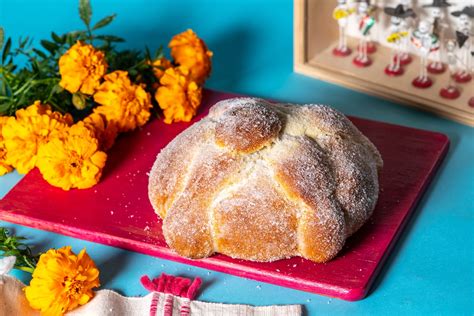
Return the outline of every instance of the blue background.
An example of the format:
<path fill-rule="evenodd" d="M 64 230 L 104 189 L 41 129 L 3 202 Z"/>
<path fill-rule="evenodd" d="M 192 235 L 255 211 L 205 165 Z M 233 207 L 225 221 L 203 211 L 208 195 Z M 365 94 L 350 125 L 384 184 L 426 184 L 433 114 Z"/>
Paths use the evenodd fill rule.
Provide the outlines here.
<path fill-rule="evenodd" d="M 206 301 L 260 305 L 275 304 L 303 304 L 309 314 L 474 314 L 473 266 L 474 152 L 473 129 L 417 110 L 293 73 L 292 68 L 292 27 L 293 5 L 291 0 L 188 1 L 114 0 L 95 0 L 93 4 L 93 22 L 112 12 L 119 15 L 105 32 L 124 37 L 128 41 L 122 46 L 142 49 L 146 45 L 153 48 L 166 43 L 176 33 L 192 28 L 202 37 L 214 52 L 213 73 L 206 86 L 215 89 L 294 102 L 326 103 L 338 108 L 347 114 L 441 132 L 448 135 L 452 143 L 447 159 L 441 168 L 368 297 L 359 302 L 347 302 L 214 272 L 63 236 L 6 223 L 0 223 L 11 228 L 18 234 L 27 236 L 38 251 L 71 244 L 76 252 L 85 247 L 100 267 L 103 288 L 114 289 L 126 295 L 142 295 L 146 293 L 139 283 L 140 275 L 156 276 L 162 272 L 179 275 L 202 276 L 205 286 L 199 299 Z M 8 36 L 15 38 L 28 35 L 38 39 L 47 38 L 52 30 L 59 33 L 82 28 L 77 12 L 77 1 L 31 0 L 18 1 L 0 0 L 0 22 Z M 15 173 L 0 178 L 0 198 L 21 178 Z M 15 271 L 17 277 L 28 283 L 28 275 Z"/>

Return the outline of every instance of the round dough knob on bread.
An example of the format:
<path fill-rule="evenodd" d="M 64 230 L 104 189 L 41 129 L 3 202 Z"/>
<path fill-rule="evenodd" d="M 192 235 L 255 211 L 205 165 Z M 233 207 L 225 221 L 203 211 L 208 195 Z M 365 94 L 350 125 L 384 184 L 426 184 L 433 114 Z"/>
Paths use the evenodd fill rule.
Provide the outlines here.
<path fill-rule="evenodd" d="M 159 153 L 150 173 L 149 184 L 149 197 L 154 210 L 163 220 L 163 231 L 167 244 L 180 255 L 191 258 L 201 258 L 220 253 L 236 258 L 257 261 L 272 261 L 299 255 L 315 262 L 325 262 L 335 257 L 348 237 L 359 229 L 373 213 L 379 192 L 378 173 L 383 164 L 380 154 L 372 143 L 341 113 L 329 107 L 320 105 L 305 105 L 273 104 L 260 99 L 236 98 L 219 102 L 211 108 L 209 115 L 180 134 Z"/>

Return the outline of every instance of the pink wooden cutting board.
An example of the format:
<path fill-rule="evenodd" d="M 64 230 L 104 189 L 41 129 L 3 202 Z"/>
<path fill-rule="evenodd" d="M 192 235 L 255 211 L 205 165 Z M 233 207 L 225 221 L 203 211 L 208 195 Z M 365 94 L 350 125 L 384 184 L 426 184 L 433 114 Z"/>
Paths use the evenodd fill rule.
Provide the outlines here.
<path fill-rule="evenodd" d="M 233 259 L 220 254 L 203 260 L 191 260 L 177 256 L 166 246 L 161 229 L 161 222 L 154 214 L 147 197 L 148 173 L 158 152 L 178 134 L 191 124 L 180 123 L 166 126 L 161 120 L 154 120 L 141 130 L 122 136 L 111 150 L 102 181 L 92 189 L 66 192 L 48 185 L 36 169 L 31 172 L 0 201 L 0 219 L 11 222 L 139 252 L 163 258 L 270 283 L 348 300 L 358 300 L 365 296 L 409 218 L 447 151 L 449 143 L 448 137 L 441 134 L 356 118 L 351 118 L 355 125 L 372 140 L 381 152 L 385 164 L 381 177 L 381 191 L 379 201 L 373 216 L 363 228 L 349 239 L 341 253 L 333 260 L 325 264 L 319 264 L 297 257 L 270 263 L 258 263 Z M 210 106 L 219 100 L 234 96 L 206 90 L 201 114 L 195 120 L 203 117 Z"/>

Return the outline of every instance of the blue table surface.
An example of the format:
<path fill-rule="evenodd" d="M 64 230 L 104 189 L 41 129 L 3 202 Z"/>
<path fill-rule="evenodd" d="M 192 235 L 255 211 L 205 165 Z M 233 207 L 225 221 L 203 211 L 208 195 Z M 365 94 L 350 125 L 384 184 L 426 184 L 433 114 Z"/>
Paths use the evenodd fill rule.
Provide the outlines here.
<path fill-rule="evenodd" d="M 289 0 L 198 1 L 194 0 L 167 1 L 137 0 L 97 0 L 93 3 L 94 21 L 110 13 L 118 13 L 116 21 L 106 29 L 107 33 L 123 36 L 127 41 L 120 47 L 143 49 L 146 45 L 153 49 L 166 42 L 175 34 L 189 28 L 194 29 L 214 52 L 212 76 L 206 84 L 209 88 L 298 103 L 322 103 L 331 105 L 347 114 L 444 133 L 450 137 L 451 145 L 447 158 L 429 188 L 368 297 L 358 302 L 348 302 L 236 277 L 102 245 L 4 222 L 0 224 L 29 239 L 38 251 L 70 244 L 77 252 L 85 246 L 101 270 L 102 288 L 113 289 L 125 295 L 132 296 L 147 294 L 138 281 L 143 274 L 156 276 L 163 272 L 178 275 L 203 277 L 204 287 L 199 299 L 205 301 L 259 305 L 280 304 L 303 304 L 308 314 L 465 314 L 474 314 L 473 267 L 474 154 L 474 129 L 438 117 L 431 114 L 294 73 L 292 68 L 293 52 L 293 3 Z M 27 35 L 39 39 L 47 37 L 53 30 L 59 33 L 82 28 L 77 12 L 77 1 L 36 0 L 1 0 L 0 5 L 0 22 L 7 34 L 15 39 Z M 0 178 L 0 199 L 22 178 L 14 172 Z M 29 276 L 21 272 L 14 272 L 23 282 L 29 282 Z"/>

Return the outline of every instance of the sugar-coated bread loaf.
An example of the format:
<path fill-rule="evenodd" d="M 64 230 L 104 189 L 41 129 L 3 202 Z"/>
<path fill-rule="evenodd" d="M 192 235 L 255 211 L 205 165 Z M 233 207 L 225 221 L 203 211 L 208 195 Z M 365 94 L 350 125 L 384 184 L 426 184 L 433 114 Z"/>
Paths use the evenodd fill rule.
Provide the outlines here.
<path fill-rule="evenodd" d="M 380 155 L 375 146 L 341 113 L 327 106 L 313 105 L 272 104 L 260 99 L 248 98 L 236 98 L 219 102 L 211 108 L 209 115 L 180 134 L 159 153 L 149 177 L 149 197 L 155 211 L 163 220 L 163 232 L 168 245 L 180 255 L 191 258 L 201 258 L 220 253 L 236 258 L 257 261 L 271 261 L 294 256 L 301 256 L 316 262 L 325 262 L 336 256 L 343 246 L 346 238 L 358 230 L 372 214 L 378 198 L 378 173 L 383 163 Z"/>

